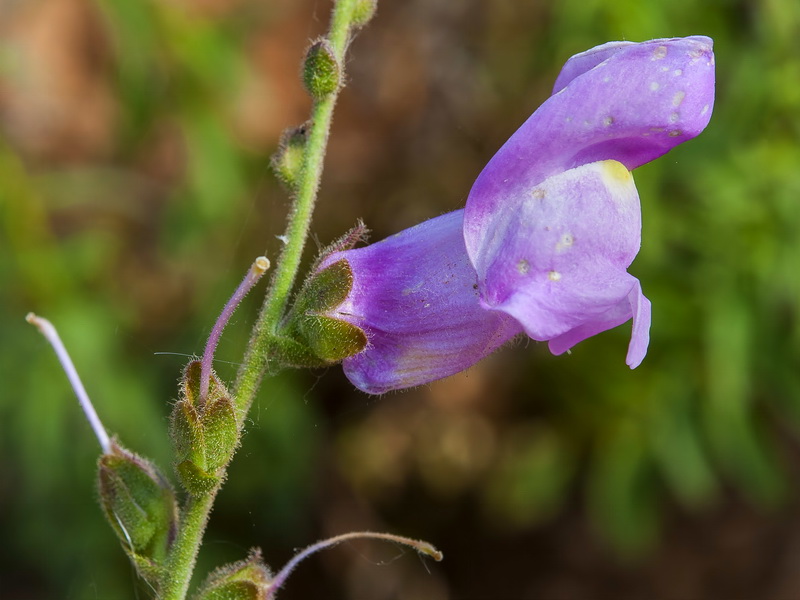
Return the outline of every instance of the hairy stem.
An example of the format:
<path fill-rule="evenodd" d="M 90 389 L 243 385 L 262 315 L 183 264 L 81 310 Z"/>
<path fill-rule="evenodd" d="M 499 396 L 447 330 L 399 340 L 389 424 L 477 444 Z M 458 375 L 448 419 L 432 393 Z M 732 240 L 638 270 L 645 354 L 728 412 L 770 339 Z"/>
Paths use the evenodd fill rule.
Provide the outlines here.
<path fill-rule="evenodd" d="M 243 365 L 239 372 L 235 392 L 236 407 L 243 416 L 247 413 L 254 397 L 268 360 L 268 343 L 270 336 L 274 335 L 284 313 L 295 281 L 308 234 L 313 210 L 323 170 L 323 164 L 334 108 L 338 95 L 337 91 L 316 102 L 312 110 L 310 131 L 305 153 L 302 173 L 284 237 L 286 243 L 273 276 L 272 284 L 250 341 Z M 339 0 L 335 5 L 328 38 L 336 60 L 342 66 L 349 38 L 354 0 Z"/>
<path fill-rule="evenodd" d="M 278 259 L 271 285 L 249 343 L 242 367 L 239 372 L 233 395 L 239 423 L 244 423 L 267 363 L 268 339 L 274 334 L 285 311 L 295 281 L 308 234 L 323 168 L 323 164 L 334 107 L 338 94 L 337 90 L 316 102 L 312 110 L 310 131 L 304 157 L 303 167 L 284 236 L 285 245 Z M 219 487 L 208 494 L 201 497 L 190 497 L 183 509 L 177 537 L 170 551 L 166 578 L 159 595 L 159 600 L 185 600 L 209 515 Z M 355 0 L 338 0 L 334 8 L 328 38 L 330 45 L 339 64 L 344 65 L 344 56 L 350 36 Z M 226 465 L 216 473 L 224 481 Z"/>
<path fill-rule="evenodd" d="M 183 508 L 179 525 L 178 535 L 170 551 L 170 558 L 164 583 L 162 588 L 159 592 L 158 600 L 185 600 L 188 591 L 197 556 L 215 497 L 219 487 L 212 492 L 201 497 L 191 496 Z"/>

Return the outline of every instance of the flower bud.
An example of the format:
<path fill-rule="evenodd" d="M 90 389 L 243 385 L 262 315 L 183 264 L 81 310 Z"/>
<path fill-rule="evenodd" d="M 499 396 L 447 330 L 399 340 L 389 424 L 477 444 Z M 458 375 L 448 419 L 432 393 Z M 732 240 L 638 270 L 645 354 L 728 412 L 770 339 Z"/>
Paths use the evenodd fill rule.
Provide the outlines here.
<path fill-rule="evenodd" d="M 271 167 L 277 178 L 290 190 L 295 190 L 298 184 L 303 165 L 308 136 L 309 124 L 306 123 L 298 127 L 286 129 L 282 134 L 278 149 L 271 159 Z"/>
<path fill-rule="evenodd" d="M 341 67 L 328 41 L 323 39 L 316 42 L 308 49 L 303 66 L 302 78 L 305 87 L 314 100 L 320 100 L 337 91 L 341 83 Z"/>
<path fill-rule="evenodd" d="M 372 19 L 375 14 L 377 6 L 377 0 L 356 0 L 353 6 L 351 20 L 352 26 L 355 28 L 360 28 L 367 24 Z"/>
<path fill-rule="evenodd" d="M 226 565 L 217 569 L 210 574 L 197 596 L 197 600 L 267 600 L 269 596 L 269 587 L 271 579 L 271 574 L 267 566 L 263 563 L 260 550 L 252 549 L 247 559 Z"/>
<path fill-rule="evenodd" d="M 152 583 L 157 582 L 169 547 L 176 534 L 177 522 L 177 506 L 172 487 L 159 471 L 148 461 L 122 448 L 117 442 L 113 440 L 110 452 L 102 455 L 98 462 L 98 488 L 102 507 L 111 525 L 140 574 Z"/>
<path fill-rule="evenodd" d="M 203 401 L 200 394 L 201 361 L 192 361 L 186 367 L 181 387 L 182 398 L 175 405 L 172 415 L 172 437 L 175 448 L 176 470 L 186 490 L 193 495 L 202 495 L 209 492 L 219 484 L 221 478 L 216 474 L 228 461 L 238 442 L 238 425 L 233 404 L 226 388 L 215 375 L 211 374 L 207 398 Z"/>

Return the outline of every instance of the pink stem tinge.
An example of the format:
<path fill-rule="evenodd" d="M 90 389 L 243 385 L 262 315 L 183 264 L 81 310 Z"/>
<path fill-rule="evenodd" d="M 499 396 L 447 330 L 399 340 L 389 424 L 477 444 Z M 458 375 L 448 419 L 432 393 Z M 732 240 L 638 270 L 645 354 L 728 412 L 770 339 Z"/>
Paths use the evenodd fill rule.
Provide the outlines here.
<path fill-rule="evenodd" d="M 285 582 L 288 577 L 301 561 L 316 552 L 333 546 L 342 542 L 354 539 L 377 539 L 402 544 L 410 547 L 422 554 L 426 554 L 438 562 L 443 559 L 443 553 L 427 542 L 386 533 L 370 532 L 350 532 L 318 542 L 307 547 L 294 556 L 276 575 L 270 583 L 268 591 L 271 597 Z"/>
<path fill-rule="evenodd" d="M 85 414 L 100 444 L 104 454 L 109 454 L 111 450 L 111 441 L 96 412 L 81 381 L 72 361 L 55 328 L 48 320 L 37 316 L 33 313 L 29 313 L 26 317 L 26 321 L 36 326 L 53 348 L 63 368 Z"/>
<path fill-rule="evenodd" d="M 200 394 L 200 402 L 204 403 L 207 398 L 210 385 L 210 378 L 215 350 L 223 331 L 236 308 L 247 294 L 269 268 L 270 262 L 264 255 L 255 259 L 248 272 L 223 309 L 210 334 L 203 355 L 201 365 Z"/>

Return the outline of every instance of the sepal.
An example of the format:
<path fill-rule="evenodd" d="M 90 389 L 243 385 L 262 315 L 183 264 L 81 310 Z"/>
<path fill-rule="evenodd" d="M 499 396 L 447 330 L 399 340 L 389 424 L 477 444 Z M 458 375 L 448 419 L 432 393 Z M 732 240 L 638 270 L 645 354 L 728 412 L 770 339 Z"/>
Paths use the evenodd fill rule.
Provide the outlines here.
<path fill-rule="evenodd" d="M 155 586 L 163 575 L 163 564 L 177 530 L 177 505 L 172 487 L 154 465 L 145 459 L 121 447 L 117 441 L 113 439 L 110 452 L 102 455 L 98 461 L 98 488 L 102 509 L 140 575 Z"/>
<path fill-rule="evenodd" d="M 217 472 L 226 465 L 238 443 L 239 428 L 232 400 L 223 383 L 212 372 L 207 396 L 204 400 L 200 395 L 201 361 L 192 361 L 186 366 L 181 386 L 181 399 L 174 405 L 171 421 L 171 431 L 175 452 L 176 471 L 185 489 L 192 495 L 203 495 L 214 489 L 221 479 Z"/>
<path fill-rule="evenodd" d="M 212 572 L 195 598 L 195 600 L 268 600 L 272 574 L 269 569 L 263 562 L 260 549 L 255 548 L 250 551 L 248 558 L 219 568 Z"/>
<path fill-rule="evenodd" d="M 328 315 L 346 300 L 352 289 L 353 283 L 353 272 L 347 260 L 343 259 L 335 262 L 311 275 L 304 285 L 299 294 L 284 329 L 285 337 L 295 342 L 293 350 L 304 349 L 310 356 L 309 363 L 316 360 L 319 364 L 306 366 L 321 366 L 333 364 L 363 351 L 367 345 L 367 336 L 359 326 Z"/>

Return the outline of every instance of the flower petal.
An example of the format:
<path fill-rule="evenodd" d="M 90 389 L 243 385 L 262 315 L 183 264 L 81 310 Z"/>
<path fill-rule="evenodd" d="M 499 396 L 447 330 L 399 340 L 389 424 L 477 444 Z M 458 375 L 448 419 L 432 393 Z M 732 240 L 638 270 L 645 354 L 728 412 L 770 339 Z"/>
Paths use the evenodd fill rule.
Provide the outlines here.
<path fill-rule="evenodd" d="M 630 295 L 633 288 L 641 290 L 637 280 L 626 272 L 640 246 L 641 222 L 638 195 L 629 171 L 617 161 L 603 161 L 579 167 L 551 177 L 523 195 L 509 197 L 486 224 L 486 239 L 474 261 L 478 276 L 481 304 L 489 309 L 505 312 L 519 321 L 529 336 L 539 341 L 556 340 L 551 347 L 562 352 L 578 341 L 627 321 L 632 315 Z"/>
<path fill-rule="evenodd" d="M 632 333 L 626 360 L 631 369 L 638 367 L 645 357 L 649 343 L 649 332 L 651 321 L 651 302 L 643 295 L 640 283 L 634 279 L 634 284 L 627 297 L 603 315 L 595 320 L 583 324 L 549 341 L 549 349 L 555 355 L 559 355 L 565 352 L 578 343 L 603 331 L 614 328 L 632 318 L 633 322 Z"/>
<path fill-rule="evenodd" d="M 477 276 L 467 256 L 462 235 L 463 211 L 456 211 L 425 222 L 367 247 L 335 253 L 325 259 L 319 269 L 343 258 L 347 260 L 353 272 L 353 286 L 347 300 L 327 315 L 351 323 L 365 330 L 369 343 L 364 351 L 343 361 L 345 373 L 354 385 L 365 392 L 375 394 L 422 384 L 451 375 L 465 369 L 489 354 L 521 331 L 521 326 L 509 316 L 498 312 L 483 310 L 478 301 Z"/>
<path fill-rule="evenodd" d="M 489 162 L 477 179 L 468 197 L 465 216 L 465 235 L 468 252 L 473 259 L 484 241 L 485 222 L 508 197 L 530 189 L 550 176 L 587 163 L 609 159 L 616 160 L 633 169 L 662 155 L 675 146 L 699 134 L 709 122 L 714 98 L 714 58 L 710 38 L 697 37 L 657 40 L 635 44 L 618 43 L 606 44 L 570 59 L 557 83 L 557 91 L 522 125 Z"/>

